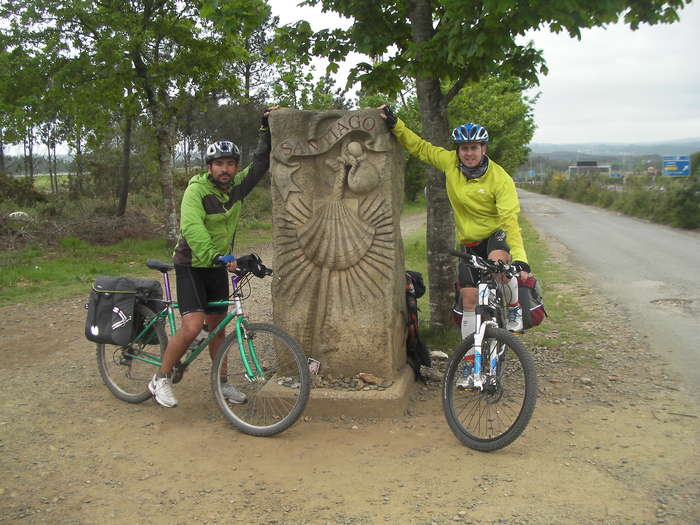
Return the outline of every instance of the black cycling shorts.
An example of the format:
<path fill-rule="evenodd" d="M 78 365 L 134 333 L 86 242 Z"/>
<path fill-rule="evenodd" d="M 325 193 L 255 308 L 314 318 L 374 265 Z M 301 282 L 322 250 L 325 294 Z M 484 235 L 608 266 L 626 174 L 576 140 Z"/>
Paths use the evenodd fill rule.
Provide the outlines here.
<path fill-rule="evenodd" d="M 483 258 L 488 258 L 488 254 L 495 250 L 502 250 L 510 253 L 510 249 L 506 239 L 506 233 L 502 230 L 496 230 L 491 236 L 475 245 L 463 247 L 467 253 L 471 253 L 479 256 Z M 458 277 L 460 288 L 476 288 L 478 279 L 477 270 L 470 268 L 462 258 L 458 265 Z"/>
<path fill-rule="evenodd" d="M 229 280 L 226 268 L 222 266 L 217 268 L 204 268 L 181 265 L 175 265 L 177 293 L 177 298 L 181 315 L 193 312 L 203 312 L 207 314 L 222 313 L 227 312 L 228 306 L 207 307 L 207 302 L 227 300 L 229 295 Z"/>

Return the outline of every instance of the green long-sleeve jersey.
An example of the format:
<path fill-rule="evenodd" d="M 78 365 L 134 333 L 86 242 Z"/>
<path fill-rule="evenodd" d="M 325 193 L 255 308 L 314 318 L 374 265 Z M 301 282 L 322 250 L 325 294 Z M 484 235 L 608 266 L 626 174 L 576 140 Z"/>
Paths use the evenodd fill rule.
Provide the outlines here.
<path fill-rule="evenodd" d="M 217 267 L 215 256 L 231 253 L 231 245 L 237 226 L 243 200 L 269 169 L 270 136 L 268 131 L 262 135 L 251 165 L 237 174 L 228 193 L 220 189 L 211 181 L 208 173 L 192 176 L 182 198 L 181 206 L 180 235 L 173 254 L 173 264 L 186 265 L 196 267 Z"/>

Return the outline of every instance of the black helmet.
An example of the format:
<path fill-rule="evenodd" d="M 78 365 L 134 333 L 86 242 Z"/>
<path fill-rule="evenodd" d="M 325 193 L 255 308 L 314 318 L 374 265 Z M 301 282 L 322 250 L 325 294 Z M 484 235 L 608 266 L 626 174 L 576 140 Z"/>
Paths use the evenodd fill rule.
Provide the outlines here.
<path fill-rule="evenodd" d="M 236 144 L 230 141 L 217 141 L 208 146 L 206 154 L 206 163 L 209 164 L 214 160 L 224 158 L 231 158 L 238 162 L 240 161 L 240 149 Z"/>

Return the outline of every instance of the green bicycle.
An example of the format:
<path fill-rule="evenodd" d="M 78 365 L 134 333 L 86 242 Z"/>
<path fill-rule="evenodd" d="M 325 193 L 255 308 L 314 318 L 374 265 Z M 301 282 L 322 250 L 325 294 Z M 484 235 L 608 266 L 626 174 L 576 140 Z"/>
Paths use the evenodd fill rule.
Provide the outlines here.
<path fill-rule="evenodd" d="M 294 424 L 303 411 L 309 398 L 311 383 L 308 361 L 297 342 L 280 328 L 270 323 L 249 323 L 244 314 L 242 303 L 244 299 L 243 289 L 253 276 L 261 278 L 272 274 L 272 270 L 264 266 L 256 254 L 239 258 L 239 268 L 231 276 L 232 292 L 228 300 L 209 302 L 210 306 L 232 306 L 225 318 L 198 344 L 187 352 L 173 370 L 172 383 L 178 383 L 187 369 L 214 337 L 234 320 L 234 328 L 225 338 L 212 364 L 210 381 L 215 401 L 227 420 L 240 431 L 255 436 L 269 436 L 282 432 Z M 165 327 L 167 321 L 170 335 L 176 331 L 175 313 L 179 306 L 172 298 L 168 273 L 174 266 L 150 258 L 145 265 L 162 273 L 165 292 L 165 300 L 150 300 L 151 305 L 156 301 L 163 305 L 161 310 L 155 311 L 143 302 L 136 302 L 134 313 L 140 327 L 131 341 L 123 346 L 97 344 L 97 364 L 105 385 L 120 400 L 131 403 L 140 403 L 152 397 L 146 385 L 154 372 L 154 367 L 159 367 L 168 342 Z M 244 404 L 229 404 L 223 396 L 220 377 L 226 377 L 229 383 L 247 396 Z"/>

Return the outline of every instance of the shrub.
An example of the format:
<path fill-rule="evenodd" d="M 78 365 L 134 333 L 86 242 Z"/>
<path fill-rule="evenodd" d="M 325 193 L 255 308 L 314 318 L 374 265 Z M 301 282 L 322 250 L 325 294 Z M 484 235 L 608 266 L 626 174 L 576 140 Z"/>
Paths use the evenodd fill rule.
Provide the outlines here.
<path fill-rule="evenodd" d="M 46 201 L 46 197 L 34 188 L 32 180 L 26 177 L 12 177 L 0 172 L 0 201 L 11 200 L 18 204 L 23 205 Z"/>
<path fill-rule="evenodd" d="M 74 236 L 69 236 L 64 238 L 59 241 L 59 247 L 66 250 L 77 251 L 83 250 L 88 248 L 90 246 L 87 243 L 78 238 Z"/>
<path fill-rule="evenodd" d="M 683 228 L 691 229 L 700 228 L 700 180 L 694 177 L 685 184 L 676 184 L 670 189 L 668 197 L 668 203 L 670 220 L 669 221 L 671 225 Z"/>
<path fill-rule="evenodd" d="M 618 193 L 614 191 L 607 189 L 608 190 L 601 191 L 598 195 L 597 201 L 594 204 L 604 208 L 611 208 L 616 199 L 617 199 Z"/>
<path fill-rule="evenodd" d="M 654 185 L 648 176 L 638 176 L 627 178 L 621 192 L 616 190 L 619 184 L 601 176 L 580 176 L 567 180 L 563 174 L 548 176 L 542 183 L 523 186 L 527 190 L 534 191 L 587 204 L 593 204 L 630 215 L 677 227 L 689 229 L 700 228 L 700 179 L 692 177 L 675 180 L 671 179 L 663 179 L 663 185 Z"/>

